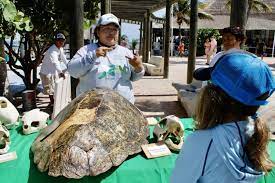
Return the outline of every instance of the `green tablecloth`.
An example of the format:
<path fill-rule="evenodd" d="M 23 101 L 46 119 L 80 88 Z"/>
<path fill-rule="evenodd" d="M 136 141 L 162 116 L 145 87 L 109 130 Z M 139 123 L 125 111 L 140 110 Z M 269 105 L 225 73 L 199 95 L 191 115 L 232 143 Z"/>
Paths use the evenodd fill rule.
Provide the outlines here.
<path fill-rule="evenodd" d="M 169 178 L 175 162 L 177 154 L 173 153 L 172 155 L 164 157 L 152 159 L 147 159 L 142 152 L 137 155 L 131 156 L 118 167 L 112 169 L 105 173 L 95 177 L 85 177 L 79 180 L 69 179 L 62 177 L 57 177 L 57 178 L 48 176 L 46 172 L 43 173 L 39 172 L 33 162 L 33 156 L 30 150 L 31 144 L 38 134 L 32 134 L 26 136 L 22 135 L 22 131 L 19 127 L 10 131 L 11 135 L 11 148 L 9 152 L 16 151 L 18 158 L 15 160 L 3 163 L 0 164 L 0 182 L 7 183 L 47 183 L 56 182 L 61 183 L 68 182 L 72 183 L 75 182 L 87 182 L 120 183 L 164 183 L 169 182 Z M 192 119 L 188 118 L 181 120 L 186 128 L 185 135 L 192 133 L 193 126 L 192 125 Z M 275 183 L 275 168 L 272 173 L 262 178 L 258 183 Z M 272 153 L 272 159 L 275 160 L 275 142 L 270 142 L 269 149 Z M 150 128 L 151 133 L 152 135 L 152 128 Z"/>

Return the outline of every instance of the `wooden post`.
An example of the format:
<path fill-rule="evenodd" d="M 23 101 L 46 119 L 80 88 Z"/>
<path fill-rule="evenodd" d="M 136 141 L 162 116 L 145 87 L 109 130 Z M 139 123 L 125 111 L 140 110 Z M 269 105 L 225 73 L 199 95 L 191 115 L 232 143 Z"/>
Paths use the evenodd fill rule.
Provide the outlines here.
<path fill-rule="evenodd" d="M 143 30 L 143 22 L 141 22 L 140 27 L 139 31 L 140 29 L 139 41 L 139 55 L 142 55 L 143 53 L 142 48 L 143 50 L 143 40 L 142 42 L 143 38 L 143 34 L 142 36 Z"/>
<path fill-rule="evenodd" d="M 169 58 L 170 44 L 171 26 L 171 17 L 170 19 L 171 11 L 171 4 L 170 0 L 166 0 L 166 22 L 165 31 L 164 48 L 164 78 L 168 78 L 169 72 Z"/>
<path fill-rule="evenodd" d="M 118 45 L 122 44 L 121 43 L 121 27 L 122 23 L 120 18 L 119 20 L 120 28 L 119 32 L 118 41 Z"/>
<path fill-rule="evenodd" d="M 83 25 L 84 11 L 84 7 L 83 0 L 73 0 L 74 5 L 73 8 L 73 17 L 71 26 L 70 31 L 70 57 L 72 58 L 77 51 L 84 45 Z M 78 82 L 78 80 L 74 78 L 71 77 L 71 95 L 73 100 L 76 96 L 76 89 Z"/>
<path fill-rule="evenodd" d="M 162 46 L 160 47 L 162 47 L 161 51 L 162 53 L 161 54 L 163 58 L 164 56 L 164 55 L 165 41 L 164 43 L 165 35 L 165 25 L 163 22 L 162 27 L 163 25 L 162 30 Z"/>
<path fill-rule="evenodd" d="M 143 34 L 143 55 L 142 59 L 144 63 L 147 63 L 148 61 L 148 51 L 147 53 L 148 46 L 147 42 L 148 36 L 147 32 L 148 30 L 148 15 L 149 14 L 145 13 L 144 21 Z"/>
<path fill-rule="evenodd" d="M 101 15 L 108 13 L 111 13 L 111 0 L 101 0 Z"/>
<path fill-rule="evenodd" d="M 188 84 L 192 82 L 193 78 L 193 72 L 195 68 L 196 55 L 197 43 L 197 32 L 198 14 L 198 0 L 191 0 L 191 4 L 190 23 L 190 29 L 189 38 L 190 42 L 189 47 L 188 64 L 187 77 L 187 82 Z"/>
<path fill-rule="evenodd" d="M 150 24 L 149 31 L 149 49 L 147 50 L 151 51 L 149 53 L 149 59 L 153 53 L 152 50 L 153 52 L 152 47 L 152 42 L 153 38 L 152 40 L 153 36 L 153 23 L 151 19 L 150 20 L 149 26 Z"/>
<path fill-rule="evenodd" d="M 147 13 L 147 19 L 146 24 L 147 22 L 146 31 L 146 35 L 147 33 L 146 38 L 146 48 L 148 48 L 144 51 L 146 51 L 146 62 L 148 62 L 150 58 L 150 54 L 151 50 L 150 47 L 151 37 L 151 33 L 150 35 L 151 31 L 151 16 L 149 10 Z"/>

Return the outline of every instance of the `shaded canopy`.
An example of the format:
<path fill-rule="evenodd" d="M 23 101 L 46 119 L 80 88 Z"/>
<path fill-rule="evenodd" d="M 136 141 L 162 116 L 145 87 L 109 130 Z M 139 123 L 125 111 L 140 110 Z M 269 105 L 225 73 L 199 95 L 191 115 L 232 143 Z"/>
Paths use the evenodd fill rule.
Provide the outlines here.
<path fill-rule="evenodd" d="M 151 13 L 165 7 L 166 5 L 166 0 L 112 0 L 111 3 L 111 12 L 119 18 L 121 19 L 125 19 L 130 20 L 143 22 L 144 18 L 145 13 L 149 11 Z M 177 0 L 169 0 L 173 3 L 179 1 Z"/>

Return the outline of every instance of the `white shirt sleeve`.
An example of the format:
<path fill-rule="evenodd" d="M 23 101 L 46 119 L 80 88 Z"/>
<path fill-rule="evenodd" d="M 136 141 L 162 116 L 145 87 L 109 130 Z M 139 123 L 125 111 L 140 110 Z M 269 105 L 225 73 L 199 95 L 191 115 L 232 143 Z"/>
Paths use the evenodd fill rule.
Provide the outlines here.
<path fill-rule="evenodd" d="M 68 62 L 68 61 L 64 52 L 64 50 L 62 47 L 60 51 L 61 51 L 61 59 L 66 66 Z"/>
<path fill-rule="evenodd" d="M 50 59 L 52 63 L 53 63 L 56 70 L 58 74 L 62 72 L 62 69 L 60 63 L 61 65 L 60 60 L 62 58 L 59 58 L 59 54 L 61 54 L 56 51 L 52 51 L 50 54 Z"/>
<path fill-rule="evenodd" d="M 67 65 L 68 71 L 71 76 L 75 78 L 78 78 L 84 75 L 93 67 L 95 59 L 96 59 L 96 54 L 95 49 L 91 50 L 87 50 L 87 46 L 83 46 L 85 47 L 80 48 L 74 56 L 68 63 Z"/>

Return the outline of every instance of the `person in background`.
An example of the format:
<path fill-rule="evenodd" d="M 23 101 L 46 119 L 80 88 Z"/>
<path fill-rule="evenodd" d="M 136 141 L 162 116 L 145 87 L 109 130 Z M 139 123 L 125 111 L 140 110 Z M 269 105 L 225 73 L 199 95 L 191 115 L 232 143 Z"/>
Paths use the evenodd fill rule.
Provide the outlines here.
<path fill-rule="evenodd" d="M 206 38 L 204 45 L 206 58 L 207 60 L 206 65 L 209 65 L 211 56 L 210 51 L 211 47 L 211 43 L 209 38 Z"/>
<path fill-rule="evenodd" d="M 274 164 L 270 159 L 267 150 L 269 135 L 267 124 L 256 114 L 260 106 L 268 103 L 266 99 L 271 96 L 275 88 L 275 81 L 271 71 L 267 64 L 263 62 L 254 55 L 235 52 L 226 55 L 219 60 L 212 71 L 208 74 L 211 79 L 211 84 L 206 85 L 202 90 L 196 107 L 195 122 L 196 131 L 187 137 L 179 155 L 173 172 L 171 178 L 171 183 L 180 183 L 184 182 L 193 183 L 217 183 L 231 183 L 235 182 L 254 183 L 262 176 L 271 170 Z"/>
<path fill-rule="evenodd" d="M 132 82 L 137 80 L 143 77 L 145 71 L 144 70 L 141 59 L 138 55 L 134 55 L 129 49 L 117 44 L 120 25 L 117 17 L 112 14 L 103 14 L 100 18 L 95 29 L 95 36 L 99 42 L 95 43 L 92 43 L 81 48 L 78 51 L 67 65 L 68 67 L 68 71 L 72 77 L 80 79 L 76 91 L 77 96 L 84 92 L 97 87 L 100 88 L 108 88 L 116 91 L 132 103 L 134 103 L 134 96 Z"/>
<path fill-rule="evenodd" d="M 211 46 L 210 49 L 211 54 L 214 55 L 217 53 L 217 42 L 214 36 L 211 36 L 210 39 Z"/>
<path fill-rule="evenodd" d="M 178 52 L 180 57 L 183 57 L 184 55 L 184 44 L 181 40 L 177 49 Z"/>
<path fill-rule="evenodd" d="M 242 43 L 246 40 L 245 36 L 244 31 L 241 27 L 231 26 L 233 27 L 228 27 L 224 28 L 221 32 L 222 37 L 222 41 L 223 51 L 218 52 L 213 58 L 210 62 L 209 67 L 207 68 L 200 68 L 196 69 L 193 73 L 193 77 L 197 80 L 203 81 L 203 86 L 207 84 L 210 77 L 206 79 L 201 79 L 204 78 L 211 71 L 219 59 L 223 57 L 224 55 L 232 53 L 243 53 L 255 56 L 257 56 L 240 48 Z"/>
<path fill-rule="evenodd" d="M 264 41 L 261 40 L 261 41 L 257 43 L 256 48 L 256 53 L 260 58 L 261 56 L 262 61 L 263 59 L 263 57 L 266 56 L 266 43 L 265 45 Z"/>
<path fill-rule="evenodd" d="M 153 47 L 154 55 L 155 55 L 159 56 L 160 54 L 160 41 L 155 42 L 153 43 Z"/>
<path fill-rule="evenodd" d="M 224 28 L 221 32 L 222 38 L 223 51 L 219 52 L 214 56 L 209 65 L 211 66 L 209 67 L 213 67 L 219 58 L 224 55 L 228 53 L 237 52 L 243 52 L 249 54 L 253 54 L 240 49 L 241 45 L 241 44 L 245 42 L 245 38 L 246 39 L 244 30 L 242 28 L 234 26 L 230 27 L 228 27 Z"/>
<path fill-rule="evenodd" d="M 55 37 L 55 42 L 45 53 L 43 58 L 40 72 L 40 76 L 42 83 L 43 88 L 43 92 L 45 95 L 49 95 L 50 101 L 52 105 L 54 102 L 54 92 L 55 80 L 62 77 L 65 78 L 65 74 L 67 61 L 66 57 L 64 53 L 63 47 L 66 40 L 65 36 L 61 33 L 57 33 Z"/>

